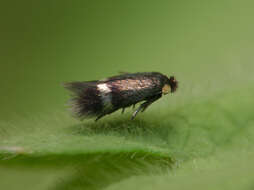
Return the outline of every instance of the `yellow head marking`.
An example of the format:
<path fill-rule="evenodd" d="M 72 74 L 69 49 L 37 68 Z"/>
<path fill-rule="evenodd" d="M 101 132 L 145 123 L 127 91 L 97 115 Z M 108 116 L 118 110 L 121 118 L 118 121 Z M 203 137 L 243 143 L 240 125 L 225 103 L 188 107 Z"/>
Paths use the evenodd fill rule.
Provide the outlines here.
<path fill-rule="evenodd" d="M 165 84 L 162 89 L 163 96 L 164 95 L 165 95 L 171 92 L 171 89 L 170 85 L 166 84 Z"/>

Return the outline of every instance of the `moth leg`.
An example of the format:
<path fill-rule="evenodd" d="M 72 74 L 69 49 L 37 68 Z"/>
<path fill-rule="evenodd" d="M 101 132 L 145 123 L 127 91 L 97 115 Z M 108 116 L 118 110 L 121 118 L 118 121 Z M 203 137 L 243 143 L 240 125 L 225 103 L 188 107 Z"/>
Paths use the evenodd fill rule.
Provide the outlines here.
<path fill-rule="evenodd" d="M 142 103 L 138 108 L 132 115 L 131 120 L 133 120 L 142 108 L 142 104 L 143 105 Z"/>
<path fill-rule="evenodd" d="M 147 107 L 157 100 L 163 95 L 160 94 L 155 96 L 154 96 L 148 99 L 147 100 L 147 101 L 141 104 L 138 108 L 133 114 L 131 119 L 133 120 L 140 111 L 143 112 L 147 109 Z"/>
<path fill-rule="evenodd" d="M 149 101 L 145 101 L 147 102 L 142 103 L 138 108 L 133 114 L 131 119 L 133 120 L 140 111 L 142 110 L 142 113 L 148 106 L 149 105 L 153 102 L 150 103 Z"/>
<path fill-rule="evenodd" d="M 158 95 L 153 97 L 147 100 L 146 102 L 142 104 L 143 106 L 142 107 L 142 111 L 140 112 L 144 112 L 148 107 L 150 105 L 157 100 L 163 95 L 160 94 Z"/>
<path fill-rule="evenodd" d="M 125 110 L 125 108 L 122 108 L 122 112 L 121 113 L 123 114 Z"/>
<path fill-rule="evenodd" d="M 106 115 L 102 114 L 98 116 L 95 120 L 95 122 L 96 122 L 104 116 Z"/>
<path fill-rule="evenodd" d="M 153 102 L 148 101 L 150 102 L 145 102 L 145 104 L 142 108 L 141 112 L 144 112 L 148 107 L 148 106 L 152 104 Z"/>

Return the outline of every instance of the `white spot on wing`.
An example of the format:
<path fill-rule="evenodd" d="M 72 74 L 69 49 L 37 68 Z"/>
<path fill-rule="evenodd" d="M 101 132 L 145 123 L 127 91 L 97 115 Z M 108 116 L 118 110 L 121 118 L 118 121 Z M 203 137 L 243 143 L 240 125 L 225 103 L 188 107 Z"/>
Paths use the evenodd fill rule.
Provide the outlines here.
<path fill-rule="evenodd" d="M 104 107 L 105 112 L 106 110 L 110 110 L 112 107 L 112 102 L 111 104 L 112 99 L 111 90 L 107 85 L 106 83 L 101 83 L 103 84 L 98 84 L 97 87 L 100 92 L 100 94 Z"/>
<path fill-rule="evenodd" d="M 98 84 L 97 86 L 99 91 L 102 93 L 110 93 L 111 91 L 111 90 L 107 85 L 106 83 L 101 83 L 103 84 Z"/>

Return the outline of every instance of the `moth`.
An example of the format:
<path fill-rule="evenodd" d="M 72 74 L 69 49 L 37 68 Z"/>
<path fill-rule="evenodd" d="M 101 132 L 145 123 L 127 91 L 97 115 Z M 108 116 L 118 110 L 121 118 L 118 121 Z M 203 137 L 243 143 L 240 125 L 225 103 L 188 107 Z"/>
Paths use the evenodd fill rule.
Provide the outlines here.
<path fill-rule="evenodd" d="M 136 117 L 139 112 L 143 112 L 154 102 L 160 98 L 164 95 L 175 92 L 178 86 L 178 82 L 174 76 L 168 77 L 158 72 L 144 72 L 140 73 L 126 73 L 115 76 L 102 80 L 98 80 L 82 82 L 72 82 L 64 83 L 64 87 L 71 91 L 71 96 L 70 103 L 74 116 L 82 120 L 82 119 L 94 117 L 96 122 L 101 118 L 118 110 L 118 109 L 122 109 L 122 113 L 124 113 L 125 108 L 132 106 L 134 108 L 137 103 L 142 102 L 139 106 L 133 113 L 131 118 L 132 120 Z"/>

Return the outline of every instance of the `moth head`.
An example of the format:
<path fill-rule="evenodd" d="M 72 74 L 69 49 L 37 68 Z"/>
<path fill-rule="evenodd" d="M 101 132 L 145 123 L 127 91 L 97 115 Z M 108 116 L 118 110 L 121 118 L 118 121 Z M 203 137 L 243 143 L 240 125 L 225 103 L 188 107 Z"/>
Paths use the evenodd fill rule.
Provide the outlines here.
<path fill-rule="evenodd" d="M 171 88 L 171 93 L 175 92 L 178 87 L 178 82 L 175 78 L 174 76 L 170 76 L 169 80 L 169 84 Z"/>
<path fill-rule="evenodd" d="M 178 86 L 178 82 L 175 78 L 174 76 L 171 76 L 167 81 L 163 87 L 162 90 L 162 92 L 164 95 L 170 93 L 171 91 L 171 93 L 175 92 Z"/>

